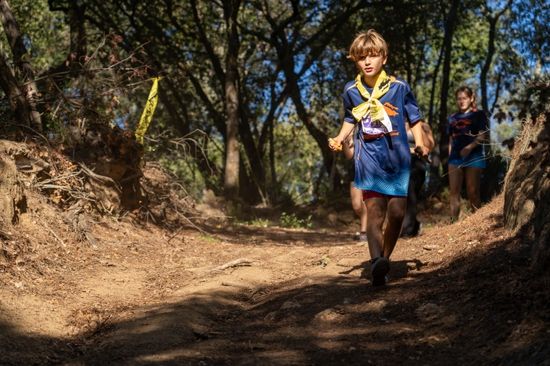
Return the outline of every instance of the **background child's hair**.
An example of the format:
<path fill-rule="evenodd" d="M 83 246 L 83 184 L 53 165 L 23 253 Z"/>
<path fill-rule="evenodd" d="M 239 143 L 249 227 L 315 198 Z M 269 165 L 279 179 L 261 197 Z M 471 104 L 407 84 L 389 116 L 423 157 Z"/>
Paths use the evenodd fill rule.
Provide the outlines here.
<path fill-rule="evenodd" d="M 470 87 L 466 86 L 460 86 L 455 92 L 455 97 L 457 97 L 460 92 L 464 92 L 468 97 L 472 98 L 472 102 L 471 107 L 472 111 L 477 111 L 476 97 L 473 91 Z"/>
<path fill-rule="evenodd" d="M 362 58 L 368 55 L 374 56 L 375 55 L 381 55 L 386 58 L 388 54 L 388 47 L 386 42 L 382 36 L 377 32 L 373 29 L 369 29 L 368 31 L 359 33 L 355 38 L 352 43 L 349 50 L 348 58 L 356 62 Z"/>

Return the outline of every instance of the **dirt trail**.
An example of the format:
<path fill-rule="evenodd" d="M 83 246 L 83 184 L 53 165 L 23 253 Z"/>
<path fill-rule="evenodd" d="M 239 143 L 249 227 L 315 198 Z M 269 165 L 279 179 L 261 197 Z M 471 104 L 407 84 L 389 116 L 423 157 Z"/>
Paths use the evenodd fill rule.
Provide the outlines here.
<path fill-rule="evenodd" d="M 242 226 L 216 229 L 208 236 L 189 231 L 167 233 L 151 225 L 139 228 L 130 222 L 103 221 L 96 224 L 93 232 L 98 244 L 96 248 L 83 245 L 76 250 L 75 261 L 50 271 L 21 278 L 6 274 L 0 284 L 0 364 L 129 365 L 155 364 L 192 365 L 335 365 L 550 364 L 550 302 L 548 277 L 532 277 L 528 270 L 529 247 L 503 228 L 498 213 L 503 203 L 498 199 L 455 225 L 429 227 L 420 237 L 399 241 L 393 258 L 390 283 L 383 289 L 371 288 L 368 276 L 368 249 L 351 241 L 350 234 L 333 231 L 306 231 Z"/>

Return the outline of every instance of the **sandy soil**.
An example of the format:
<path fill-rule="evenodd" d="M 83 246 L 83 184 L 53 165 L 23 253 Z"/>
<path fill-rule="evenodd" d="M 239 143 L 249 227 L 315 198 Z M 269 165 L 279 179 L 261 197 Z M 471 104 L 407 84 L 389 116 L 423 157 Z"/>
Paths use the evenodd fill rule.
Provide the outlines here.
<path fill-rule="evenodd" d="M 497 199 L 474 214 L 453 225 L 429 225 L 418 238 L 400 240 L 392 259 L 389 284 L 381 289 L 370 286 L 368 249 L 352 240 L 352 230 L 334 226 L 326 229 L 302 230 L 234 225 L 204 227 L 208 234 L 189 229 L 169 230 L 131 218 L 97 218 L 89 225 L 94 240 L 80 240 L 59 221 L 64 214 L 47 205 L 39 205 L 40 197 L 33 197 L 28 207 L 42 207 L 23 215 L 17 227 L 30 248 L 26 253 L 12 254 L 0 264 L 0 363 L 10 365 L 49 364 L 76 365 L 349 365 L 550 365 L 550 277 L 529 272 L 529 244 L 502 227 L 502 199 Z M 3 252 L 10 251 L 10 233 L 4 233 Z"/>

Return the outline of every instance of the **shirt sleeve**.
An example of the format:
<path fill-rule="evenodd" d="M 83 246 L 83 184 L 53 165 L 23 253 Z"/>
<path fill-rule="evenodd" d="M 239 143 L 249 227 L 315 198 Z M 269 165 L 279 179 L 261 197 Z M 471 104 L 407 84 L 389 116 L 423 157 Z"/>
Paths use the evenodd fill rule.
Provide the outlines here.
<path fill-rule="evenodd" d="M 342 96 L 343 103 L 344 109 L 344 122 L 355 124 L 355 118 L 354 118 L 352 113 L 353 105 L 351 99 L 349 95 L 345 90 Z"/>
<path fill-rule="evenodd" d="M 405 88 L 404 107 L 405 113 L 410 125 L 411 126 L 415 124 L 419 121 L 423 119 L 422 113 L 421 113 L 416 100 L 409 85 L 405 83 Z"/>

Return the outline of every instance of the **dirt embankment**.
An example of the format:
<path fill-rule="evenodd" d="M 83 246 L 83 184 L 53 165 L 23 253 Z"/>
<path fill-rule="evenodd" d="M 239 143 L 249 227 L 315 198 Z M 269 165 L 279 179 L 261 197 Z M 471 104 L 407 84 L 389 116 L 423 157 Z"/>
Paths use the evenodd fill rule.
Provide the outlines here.
<path fill-rule="evenodd" d="M 166 189 L 171 178 L 154 165 L 144 169 L 144 189 L 150 193 L 151 209 L 125 215 L 96 215 L 84 206 L 64 207 L 57 205 L 51 191 L 37 189 L 36 180 L 19 178 L 19 190 L 26 204 L 13 204 L 16 220 L 1 226 L 0 279 L 0 364 L 132 365 L 141 364 L 206 365 L 392 365 L 491 364 L 518 365 L 547 364 L 550 359 L 550 279 L 547 274 L 533 275 L 530 270 L 530 244 L 503 227 L 502 196 L 454 225 L 430 225 L 419 238 L 400 240 L 392 260 L 391 280 L 384 289 L 373 289 L 368 278 L 368 249 L 355 243 L 346 227 L 318 227 L 306 230 L 203 222 L 200 232 L 185 220 L 192 216 L 180 210 L 186 203 L 172 191 Z"/>

